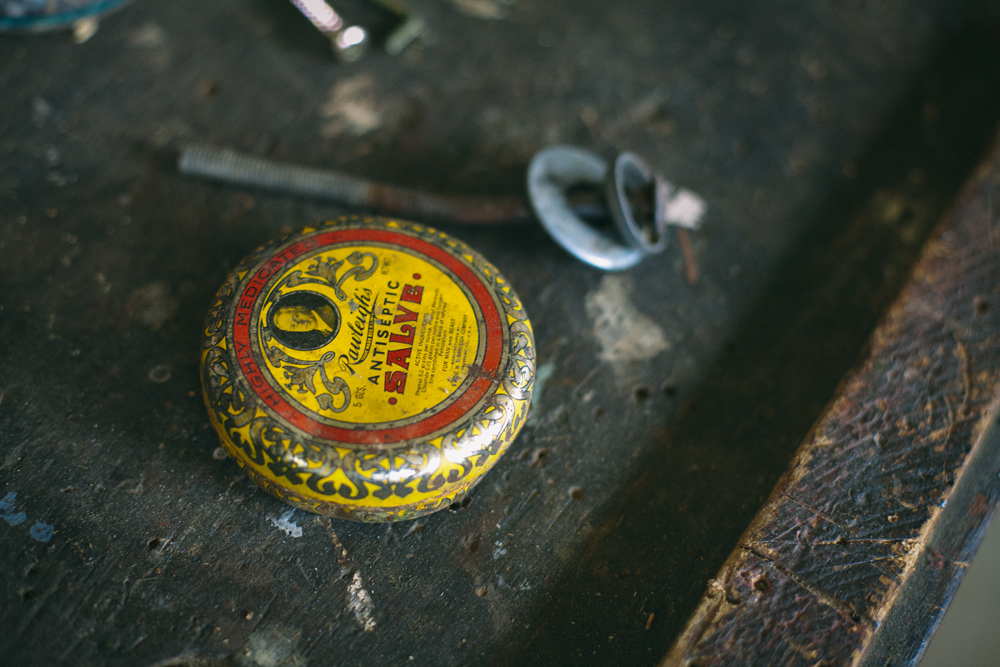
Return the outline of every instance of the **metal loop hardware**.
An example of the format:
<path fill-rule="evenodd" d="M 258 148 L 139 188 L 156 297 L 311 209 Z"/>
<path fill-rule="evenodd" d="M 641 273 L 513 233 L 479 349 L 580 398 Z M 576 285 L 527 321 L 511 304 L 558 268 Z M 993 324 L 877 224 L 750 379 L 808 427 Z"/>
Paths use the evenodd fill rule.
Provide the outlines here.
<path fill-rule="evenodd" d="M 624 270 L 635 266 L 645 255 L 644 251 L 626 246 L 587 224 L 571 209 L 566 197 L 567 188 L 582 183 L 603 186 L 608 170 L 607 162 L 592 152 L 569 146 L 552 146 L 537 153 L 530 163 L 527 177 L 529 198 L 535 213 L 543 226 L 553 239 L 571 254 L 586 263 L 601 269 L 612 271 Z"/>

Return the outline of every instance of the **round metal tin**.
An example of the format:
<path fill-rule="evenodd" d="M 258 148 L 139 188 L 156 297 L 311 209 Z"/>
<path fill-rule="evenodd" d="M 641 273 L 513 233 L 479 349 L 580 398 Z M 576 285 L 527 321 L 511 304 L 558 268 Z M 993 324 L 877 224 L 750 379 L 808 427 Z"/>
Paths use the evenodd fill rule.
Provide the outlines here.
<path fill-rule="evenodd" d="M 8 31 L 41 32 L 68 27 L 78 20 L 97 17 L 112 12 L 134 0 L 0 0 L 0 32 Z"/>
<path fill-rule="evenodd" d="M 232 272 L 218 292 L 205 324 L 201 365 L 202 386 L 210 418 L 225 448 L 250 478 L 276 498 L 302 509 L 357 521 L 377 522 L 411 519 L 446 507 L 476 484 L 508 447 L 526 420 L 535 370 L 532 327 L 518 297 L 494 266 L 467 245 L 431 227 L 393 219 L 349 217 L 308 228 L 258 248 Z"/>

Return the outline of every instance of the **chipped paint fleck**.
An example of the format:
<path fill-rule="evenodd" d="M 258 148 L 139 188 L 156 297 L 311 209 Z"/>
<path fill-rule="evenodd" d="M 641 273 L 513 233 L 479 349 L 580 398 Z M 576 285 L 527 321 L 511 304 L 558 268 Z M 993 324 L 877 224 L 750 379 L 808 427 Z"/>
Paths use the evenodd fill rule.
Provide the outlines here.
<path fill-rule="evenodd" d="M 374 606 L 370 595 L 363 585 L 361 576 L 359 572 L 355 571 L 351 582 L 348 587 L 348 592 L 349 596 L 348 605 L 354 614 L 358 622 L 366 633 L 374 630 L 376 626 L 376 622 L 373 617 Z"/>
<path fill-rule="evenodd" d="M 283 531 L 289 536 L 293 538 L 300 538 L 303 534 L 302 527 L 290 520 L 295 510 L 290 510 L 281 517 L 276 519 L 272 517 L 270 519 L 271 523 L 277 528 Z"/>
<path fill-rule="evenodd" d="M 54 532 L 54 526 L 40 521 L 30 528 L 29 532 L 32 538 L 40 542 L 47 542 L 51 540 Z"/>
<path fill-rule="evenodd" d="M 321 128 L 321 134 L 325 137 L 333 137 L 344 133 L 360 136 L 378 129 L 383 124 L 382 111 L 375 98 L 376 84 L 374 77 L 369 74 L 361 74 L 338 82 L 331 90 L 328 100 L 322 109 L 322 116 L 327 119 Z"/>
<path fill-rule="evenodd" d="M 14 510 L 17 494 L 16 490 L 7 494 L 0 502 L 0 512 L 4 513 L 8 513 Z"/>
<path fill-rule="evenodd" d="M 585 300 L 586 313 L 593 323 L 593 331 L 601 346 L 600 359 L 614 363 L 648 360 L 671 347 L 661 328 L 650 318 L 638 310 L 631 301 L 632 283 L 628 276 L 604 275 L 598 289 L 587 294 Z"/>
<path fill-rule="evenodd" d="M 18 525 L 26 520 L 26 512 L 15 512 L 17 493 L 15 490 L 7 494 L 0 502 L 0 514 L 7 523 L 12 526 Z"/>
<path fill-rule="evenodd" d="M 306 667 L 308 660 L 297 652 L 297 645 L 302 632 L 280 625 L 276 625 L 265 629 L 261 630 L 250 635 L 244 648 L 239 653 L 237 657 L 237 663 L 244 667 Z"/>

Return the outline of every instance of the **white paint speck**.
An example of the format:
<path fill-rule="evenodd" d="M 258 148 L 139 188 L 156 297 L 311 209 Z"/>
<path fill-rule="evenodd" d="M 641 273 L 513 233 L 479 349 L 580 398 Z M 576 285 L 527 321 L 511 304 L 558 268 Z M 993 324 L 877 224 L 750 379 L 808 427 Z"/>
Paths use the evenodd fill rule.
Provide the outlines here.
<path fill-rule="evenodd" d="M 297 651 L 297 645 L 301 637 L 301 631 L 280 624 L 254 633 L 249 636 L 237 662 L 242 667 L 307 667 L 308 659 Z"/>
<path fill-rule="evenodd" d="M 332 137 L 345 133 L 360 136 L 378 129 L 383 123 L 383 111 L 375 98 L 378 90 L 374 76 L 367 74 L 361 74 L 340 81 L 332 88 L 328 100 L 322 109 L 322 115 L 327 119 L 321 129 L 321 134 L 326 137 Z"/>
<path fill-rule="evenodd" d="M 351 582 L 348 586 L 348 592 L 349 596 L 348 605 L 354 614 L 358 622 L 366 633 L 374 630 L 376 626 L 376 622 L 372 616 L 374 607 L 370 594 L 365 590 L 360 573 L 355 571 Z"/>
<path fill-rule="evenodd" d="M 459 12 L 471 17 L 486 20 L 496 20 L 505 18 L 508 14 L 508 5 L 512 4 L 512 0 L 452 0 L 452 3 Z"/>
<path fill-rule="evenodd" d="M 550 360 L 538 367 L 536 372 L 532 391 L 531 402 L 533 406 L 539 403 L 546 383 L 553 373 L 555 369 L 555 365 L 554 361 Z"/>
<path fill-rule="evenodd" d="M 611 363 L 648 360 L 671 347 L 663 332 L 655 322 L 637 309 L 630 299 L 632 284 L 628 276 L 614 275 L 604 275 L 598 289 L 587 294 L 585 300 L 586 311 L 593 323 L 593 331 L 601 346 L 600 358 Z"/>
<path fill-rule="evenodd" d="M 541 404 L 541 398 L 547 382 L 555 370 L 555 364 L 554 360 L 550 360 L 537 368 L 532 389 L 531 400 L 531 407 L 534 408 Z M 537 421 L 540 413 L 537 409 L 529 413 L 528 423 L 534 425 Z"/>
<path fill-rule="evenodd" d="M 128 40 L 129 44 L 136 47 L 150 49 L 160 48 L 166 45 L 167 40 L 167 36 L 163 29 L 158 25 L 152 22 L 148 22 L 130 34 Z"/>
<path fill-rule="evenodd" d="M 681 188 L 665 204 L 665 212 L 664 216 L 667 222 L 677 224 L 690 229 L 695 229 L 699 226 L 706 209 L 705 200 L 691 191 Z"/>
<path fill-rule="evenodd" d="M 300 538 L 303 534 L 302 527 L 290 520 L 295 510 L 291 510 L 281 517 L 276 519 L 272 517 L 270 519 L 271 523 L 277 528 L 283 531 L 289 536 L 293 538 Z"/>
<path fill-rule="evenodd" d="M 493 552 L 493 559 L 497 560 L 508 553 L 507 549 L 503 548 L 503 543 L 499 541 L 495 542 L 496 547 Z"/>

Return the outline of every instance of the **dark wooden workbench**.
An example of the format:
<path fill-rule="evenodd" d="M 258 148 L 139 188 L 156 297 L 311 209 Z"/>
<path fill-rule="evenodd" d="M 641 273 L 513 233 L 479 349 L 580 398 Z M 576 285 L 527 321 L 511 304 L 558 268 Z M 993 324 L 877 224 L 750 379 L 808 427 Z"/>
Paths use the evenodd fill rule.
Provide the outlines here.
<path fill-rule="evenodd" d="M 140 2 L 113 16 L 82 46 L 65 35 L 2 38 L 0 49 L 0 487 L 0 661 L 5 664 L 166 665 L 366 665 L 655 664 L 669 651 L 715 577 L 900 289 L 926 240 L 990 143 L 1000 112 L 1000 15 L 997 3 L 912 1 L 895 3 L 757 2 L 608 3 L 471 0 L 418 4 L 433 32 L 396 59 L 375 52 L 353 66 L 334 63 L 323 40 L 284 0 Z M 197 364 L 201 320 L 227 270 L 259 244 L 285 230 L 346 211 L 311 202 L 186 180 L 174 168 L 176 149 L 190 140 L 447 192 L 519 194 L 530 155 L 551 142 L 575 143 L 605 153 L 630 148 L 708 200 L 706 227 L 695 238 L 698 278 L 691 282 L 677 248 L 624 274 L 606 275 L 572 260 L 536 229 L 448 229 L 492 259 L 518 290 L 534 323 L 540 370 L 533 420 L 465 506 L 410 523 L 364 526 L 292 512 L 255 488 L 219 451 L 201 400 Z M 912 604 L 893 629 L 915 647 L 929 630 Z M 943 606 L 954 587 L 928 593 Z"/>

